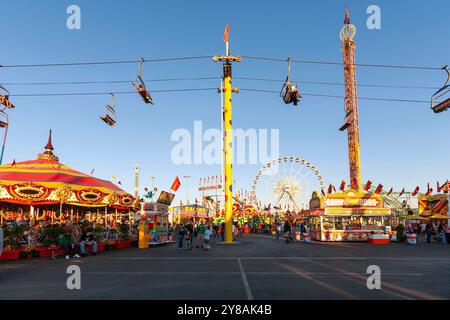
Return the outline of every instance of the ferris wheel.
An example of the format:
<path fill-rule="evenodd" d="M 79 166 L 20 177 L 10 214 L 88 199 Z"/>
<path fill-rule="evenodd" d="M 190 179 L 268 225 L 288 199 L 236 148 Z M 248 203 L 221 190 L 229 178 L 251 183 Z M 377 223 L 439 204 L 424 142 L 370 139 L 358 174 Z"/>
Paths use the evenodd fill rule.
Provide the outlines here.
<path fill-rule="evenodd" d="M 271 204 L 272 207 L 278 207 L 285 210 L 294 210 L 298 211 L 307 208 L 313 191 L 319 191 L 325 188 L 325 184 L 319 170 L 310 162 L 299 157 L 290 156 L 292 157 L 283 157 L 272 160 L 263 166 L 258 172 L 253 181 L 252 189 L 253 197 L 257 203 L 261 203 L 266 205 Z"/>

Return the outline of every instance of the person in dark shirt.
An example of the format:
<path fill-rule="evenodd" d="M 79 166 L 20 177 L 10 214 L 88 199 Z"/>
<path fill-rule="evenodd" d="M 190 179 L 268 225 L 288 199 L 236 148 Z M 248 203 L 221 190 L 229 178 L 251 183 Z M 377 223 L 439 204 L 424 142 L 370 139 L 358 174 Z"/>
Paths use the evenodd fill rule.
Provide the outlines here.
<path fill-rule="evenodd" d="M 186 232 L 186 230 L 183 224 L 180 224 L 179 228 L 178 229 L 177 235 L 178 241 L 178 248 L 179 250 L 183 248 L 183 243 Z"/>
<path fill-rule="evenodd" d="M 81 256 L 84 257 L 87 255 L 86 248 L 88 246 L 92 246 L 93 256 L 97 255 L 97 243 L 95 240 L 95 234 L 92 232 L 87 232 L 85 228 L 82 232 L 80 240 L 80 248 Z"/>

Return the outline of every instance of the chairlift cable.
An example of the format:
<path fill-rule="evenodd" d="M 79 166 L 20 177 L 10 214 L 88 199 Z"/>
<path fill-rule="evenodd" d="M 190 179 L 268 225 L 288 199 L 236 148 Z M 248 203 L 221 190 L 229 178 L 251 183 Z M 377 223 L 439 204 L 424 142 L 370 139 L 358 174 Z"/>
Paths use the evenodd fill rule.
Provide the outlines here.
<path fill-rule="evenodd" d="M 418 66 L 397 65 L 375 64 L 368 64 L 358 63 L 353 66 L 363 67 L 386 68 L 408 69 L 423 70 L 442 70 L 442 67 Z M 293 63 L 315 64 L 332 65 L 339 65 L 341 66 L 345 63 L 340 62 L 326 61 L 304 60 L 299 60 L 291 59 L 292 64 Z M 244 59 L 269 61 L 286 62 L 288 59 L 268 57 L 246 56 L 240 56 Z"/>

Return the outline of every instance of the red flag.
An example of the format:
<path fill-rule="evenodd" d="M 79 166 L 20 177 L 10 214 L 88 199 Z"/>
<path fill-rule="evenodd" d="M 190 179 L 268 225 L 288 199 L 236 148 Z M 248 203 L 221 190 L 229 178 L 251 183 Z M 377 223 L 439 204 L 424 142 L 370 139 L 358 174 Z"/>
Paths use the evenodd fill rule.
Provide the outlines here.
<path fill-rule="evenodd" d="M 357 187 L 357 180 L 354 176 L 351 182 L 351 187 L 354 189 L 358 188 Z"/>
<path fill-rule="evenodd" d="M 171 186 L 171 190 L 175 191 L 176 192 L 179 188 L 181 185 L 181 183 L 178 177 L 179 176 L 177 176 Z"/>
<path fill-rule="evenodd" d="M 12 166 L 16 166 L 16 161 L 14 157 L 12 164 L 10 165 Z"/>
<path fill-rule="evenodd" d="M 376 194 L 380 194 L 382 192 L 383 186 L 382 184 L 379 184 L 377 188 L 374 193 Z"/>
<path fill-rule="evenodd" d="M 404 194 L 405 190 L 405 188 L 403 188 L 400 193 L 399 196 L 400 197 Z"/>
<path fill-rule="evenodd" d="M 342 180 L 339 190 L 343 192 L 344 192 L 346 184 L 346 181 L 344 180 Z"/>
<path fill-rule="evenodd" d="M 418 193 L 420 189 L 419 186 L 416 186 L 415 190 L 412 192 L 411 196 L 415 197 Z"/>
<path fill-rule="evenodd" d="M 391 195 L 393 191 L 393 188 L 391 188 L 387 194 L 387 196 Z"/>
<path fill-rule="evenodd" d="M 372 183 L 369 179 L 364 187 L 364 191 L 369 191 L 370 187 L 371 187 Z"/>
<path fill-rule="evenodd" d="M 321 189 L 321 192 L 324 197 L 326 195 L 324 189 Z"/>
<path fill-rule="evenodd" d="M 330 184 L 328 188 L 328 192 L 326 193 L 331 194 L 333 192 L 333 188 L 334 188 L 333 184 Z"/>
<path fill-rule="evenodd" d="M 427 191 L 425 195 L 428 196 L 433 192 L 433 188 L 430 188 L 430 184 L 428 182 L 427 187 Z"/>
<path fill-rule="evenodd" d="M 225 28 L 224 35 L 224 42 L 228 42 L 229 34 L 229 26 L 227 23 Z"/>

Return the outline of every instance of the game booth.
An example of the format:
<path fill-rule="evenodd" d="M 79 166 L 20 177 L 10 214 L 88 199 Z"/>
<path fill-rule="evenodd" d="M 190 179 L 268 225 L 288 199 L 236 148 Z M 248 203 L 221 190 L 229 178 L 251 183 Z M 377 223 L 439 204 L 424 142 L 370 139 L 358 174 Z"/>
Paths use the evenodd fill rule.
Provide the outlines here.
<path fill-rule="evenodd" d="M 161 244 L 168 243 L 172 241 L 171 237 L 169 233 L 169 205 L 163 203 L 155 202 L 145 202 L 141 204 L 140 219 L 140 225 L 145 222 L 144 226 L 140 228 L 145 228 L 145 232 L 147 235 L 149 245 Z"/>
<path fill-rule="evenodd" d="M 375 194 L 363 193 L 350 189 L 340 193 L 330 194 L 326 196 L 320 196 L 315 191 L 310 202 L 310 209 L 302 211 L 302 218 L 310 229 L 311 239 L 321 241 L 367 241 L 371 243 L 389 243 L 391 234 L 389 224 L 391 216 L 391 209 L 384 208 L 382 198 Z"/>
<path fill-rule="evenodd" d="M 210 218 L 210 211 L 207 207 L 201 206 L 197 204 L 188 205 L 173 207 L 173 221 L 177 223 L 186 223 L 193 220 L 193 221 L 198 223 L 200 221 L 208 222 Z"/>

